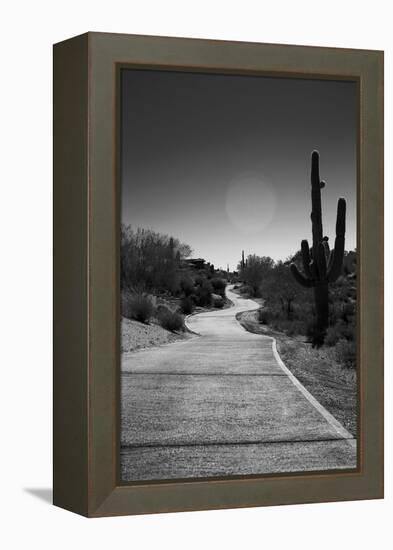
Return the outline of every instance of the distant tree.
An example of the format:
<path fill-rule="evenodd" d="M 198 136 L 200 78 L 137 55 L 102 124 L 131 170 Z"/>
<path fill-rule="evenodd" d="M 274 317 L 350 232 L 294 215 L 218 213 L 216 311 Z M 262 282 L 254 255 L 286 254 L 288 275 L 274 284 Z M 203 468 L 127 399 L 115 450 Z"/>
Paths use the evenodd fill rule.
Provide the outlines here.
<path fill-rule="evenodd" d="M 293 304 L 295 300 L 299 299 L 303 292 L 292 276 L 287 262 L 278 261 L 271 270 L 268 277 L 263 280 L 260 287 L 260 291 L 263 298 L 266 298 L 267 302 L 271 304 L 278 304 L 286 317 L 289 321 L 291 319 L 293 311 Z"/>
<path fill-rule="evenodd" d="M 140 228 L 134 229 L 130 226 L 123 225 L 121 229 L 120 257 L 121 277 L 121 288 L 139 292 L 150 291 L 168 291 L 174 294 L 179 288 L 179 277 L 178 272 L 180 259 L 192 253 L 190 246 L 173 237 L 146 229 Z"/>
<path fill-rule="evenodd" d="M 192 255 L 193 251 L 193 250 L 190 245 L 186 244 L 187 243 L 182 243 L 177 240 L 176 241 L 175 247 L 178 252 L 179 252 L 180 258 L 184 259 L 187 258 Z"/>
<path fill-rule="evenodd" d="M 269 257 L 260 257 L 256 255 L 249 255 L 244 263 L 244 267 L 241 270 L 241 276 L 244 281 L 250 286 L 255 294 L 257 294 L 262 283 L 264 279 L 268 277 L 274 265 L 274 260 Z"/>
<path fill-rule="evenodd" d="M 212 280 L 211 278 L 211 283 L 213 290 L 215 293 L 220 295 L 225 298 L 225 290 L 227 283 L 226 279 L 220 278 L 213 278 Z"/>

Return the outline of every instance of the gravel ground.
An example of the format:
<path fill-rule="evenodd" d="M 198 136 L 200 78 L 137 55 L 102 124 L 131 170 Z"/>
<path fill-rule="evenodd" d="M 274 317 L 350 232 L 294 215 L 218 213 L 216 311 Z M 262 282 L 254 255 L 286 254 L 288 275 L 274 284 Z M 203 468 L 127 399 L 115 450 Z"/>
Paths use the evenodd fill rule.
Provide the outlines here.
<path fill-rule="evenodd" d="M 186 333 L 173 333 L 166 330 L 160 326 L 152 323 L 148 325 L 132 320 L 127 319 L 123 317 L 121 320 L 121 352 L 128 352 L 140 349 L 148 348 L 165 344 L 185 339 L 190 336 Z"/>

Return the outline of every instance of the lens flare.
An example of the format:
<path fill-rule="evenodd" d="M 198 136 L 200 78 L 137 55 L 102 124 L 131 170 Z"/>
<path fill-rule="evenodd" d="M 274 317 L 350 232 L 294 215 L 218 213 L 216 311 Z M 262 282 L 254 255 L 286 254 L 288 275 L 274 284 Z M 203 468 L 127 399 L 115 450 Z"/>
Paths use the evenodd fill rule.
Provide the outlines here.
<path fill-rule="evenodd" d="M 226 197 L 226 211 L 232 225 L 245 234 L 249 234 L 262 231 L 267 228 L 272 221 L 275 215 L 277 200 L 276 194 L 272 185 L 265 178 L 249 175 L 234 179 L 228 186 Z"/>

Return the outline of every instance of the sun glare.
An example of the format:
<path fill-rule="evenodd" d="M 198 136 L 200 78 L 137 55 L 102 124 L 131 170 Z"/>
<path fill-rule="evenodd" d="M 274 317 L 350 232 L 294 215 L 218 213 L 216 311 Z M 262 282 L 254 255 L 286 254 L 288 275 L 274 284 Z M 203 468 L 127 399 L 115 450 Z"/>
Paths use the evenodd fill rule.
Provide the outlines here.
<path fill-rule="evenodd" d="M 271 184 L 267 181 L 256 176 L 247 175 L 235 180 L 228 185 L 226 197 L 226 212 L 232 224 L 244 234 L 248 234 L 262 231 L 270 224 L 274 217 L 276 209 L 277 199 L 275 192 Z"/>

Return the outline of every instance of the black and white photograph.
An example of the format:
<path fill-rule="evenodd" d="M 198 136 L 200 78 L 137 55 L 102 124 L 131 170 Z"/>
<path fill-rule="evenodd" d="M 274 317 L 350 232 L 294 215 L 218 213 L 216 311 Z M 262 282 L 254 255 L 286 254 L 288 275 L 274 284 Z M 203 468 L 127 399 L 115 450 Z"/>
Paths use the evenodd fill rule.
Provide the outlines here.
<path fill-rule="evenodd" d="M 121 225 L 120 236 L 120 479 L 122 483 L 166 480 L 275 475 L 356 470 L 358 466 L 358 447 L 357 276 L 358 83 L 353 80 L 219 74 L 125 67 L 119 71 L 119 172 Z"/>
<path fill-rule="evenodd" d="M 392 545 L 393 463 L 392 334 L 393 200 L 392 172 L 393 33 L 388 1 L 332 0 L 328 3 L 200 0 L 194 3 L 177 0 L 55 2 L 21 0 L 2 4 L 2 209 L 1 332 L 2 398 L 2 547 L 8 550 L 122 549 L 130 545 L 137 550 L 232 550 L 262 548 L 282 550 L 384 550 Z"/>

